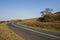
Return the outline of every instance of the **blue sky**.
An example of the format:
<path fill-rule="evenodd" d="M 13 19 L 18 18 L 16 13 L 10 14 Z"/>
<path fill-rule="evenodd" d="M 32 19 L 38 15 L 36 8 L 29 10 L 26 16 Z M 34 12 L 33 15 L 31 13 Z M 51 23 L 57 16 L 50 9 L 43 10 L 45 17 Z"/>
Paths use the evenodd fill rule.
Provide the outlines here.
<path fill-rule="evenodd" d="M 0 0 L 0 21 L 5 20 L 18 19 L 26 19 L 31 18 L 40 17 L 41 16 L 40 11 L 44 10 L 45 8 L 49 8 L 54 9 L 54 12 L 60 11 L 60 0 Z"/>

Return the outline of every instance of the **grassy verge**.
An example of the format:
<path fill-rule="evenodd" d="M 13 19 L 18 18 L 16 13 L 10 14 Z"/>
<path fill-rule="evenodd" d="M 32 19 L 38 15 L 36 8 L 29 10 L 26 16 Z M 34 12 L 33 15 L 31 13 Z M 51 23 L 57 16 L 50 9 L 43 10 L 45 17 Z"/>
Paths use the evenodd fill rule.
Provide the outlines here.
<path fill-rule="evenodd" d="M 31 28 L 39 30 L 44 30 L 52 32 L 56 32 L 60 33 L 60 29 L 56 30 L 58 29 L 52 28 L 43 28 L 35 26 L 29 26 L 19 22 L 17 24 L 21 25 L 28 28 Z"/>
<path fill-rule="evenodd" d="M 6 23 L 2 23 L 1 25 L 0 23 L 0 40 L 25 40 L 23 38 L 19 36 L 11 30 L 6 26 Z"/>

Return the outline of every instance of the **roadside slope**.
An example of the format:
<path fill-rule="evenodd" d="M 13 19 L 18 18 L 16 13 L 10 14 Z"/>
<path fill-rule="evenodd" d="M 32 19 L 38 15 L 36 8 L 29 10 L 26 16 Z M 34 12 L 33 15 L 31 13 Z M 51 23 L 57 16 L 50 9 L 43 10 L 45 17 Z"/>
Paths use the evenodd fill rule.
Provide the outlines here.
<path fill-rule="evenodd" d="M 1 25 L 0 23 L 0 40 L 23 40 L 23 38 L 19 36 L 11 30 L 6 26 L 6 23 L 2 23 Z"/>
<path fill-rule="evenodd" d="M 60 23 L 48 22 L 41 22 L 37 21 L 37 18 L 34 19 L 24 20 L 20 22 L 17 22 L 17 24 L 26 26 L 32 28 L 45 30 L 55 32 L 60 32 Z"/>

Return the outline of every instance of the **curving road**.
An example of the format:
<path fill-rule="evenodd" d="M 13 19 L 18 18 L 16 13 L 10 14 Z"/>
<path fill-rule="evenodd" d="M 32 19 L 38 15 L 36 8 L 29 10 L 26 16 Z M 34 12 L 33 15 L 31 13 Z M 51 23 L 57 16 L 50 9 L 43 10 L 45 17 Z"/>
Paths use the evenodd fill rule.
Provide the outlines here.
<path fill-rule="evenodd" d="M 11 29 L 17 34 L 22 37 L 26 40 L 60 40 L 60 33 L 53 32 L 49 32 L 44 30 L 39 30 L 28 28 L 24 27 L 20 25 L 18 25 L 15 23 L 10 23 L 9 22 L 8 27 Z"/>

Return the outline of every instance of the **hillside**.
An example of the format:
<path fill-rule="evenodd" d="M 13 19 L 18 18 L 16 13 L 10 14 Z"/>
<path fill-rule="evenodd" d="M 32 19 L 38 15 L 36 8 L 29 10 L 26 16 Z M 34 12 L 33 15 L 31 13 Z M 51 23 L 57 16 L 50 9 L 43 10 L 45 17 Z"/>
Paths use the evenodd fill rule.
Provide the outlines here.
<path fill-rule="evenodd" d="M 60 12 L 57 12 L 54 14 L 55 16 L 60 15 Z"/>
<path fill-rule="evenodd" d="M 35 27 L 42 28 L 42 29 L 48 29 L 49 31 L 53 31 L 54 30 L 54 31 L 57 31 L 58 30 L 60 32 L 60 22 L 59 22 L 60 20 L 59 19 L 60 19 L 60 17 L 58 17 L 58 14 L 60 16 L 60 12 L 56 12 L 56 13 L 54 13 L 53 15 L 50 15 L 50 16 L 54 16 L 56 18 L 54 19 L 51 17 L 53 19 L 53 21 L 50 18 L 48 18 L 49 21 L 43 22 L 42 21 L 38 21 L 38 18 L 26 19 L 26 20 L 22 20 L 22 22 L 18 22 L 18 24 L 23 24 L 23 25 L 26 25 L 31 27 L 34 27 L 35 28 Z M 54 20 L 56 19 L 57 21 Z M 59 19 L 58 19 L 59 18 Z M 47 19 L 46 19 L 47 20 Z M 53 22 L 54 21 L 54 22 Z"/>

